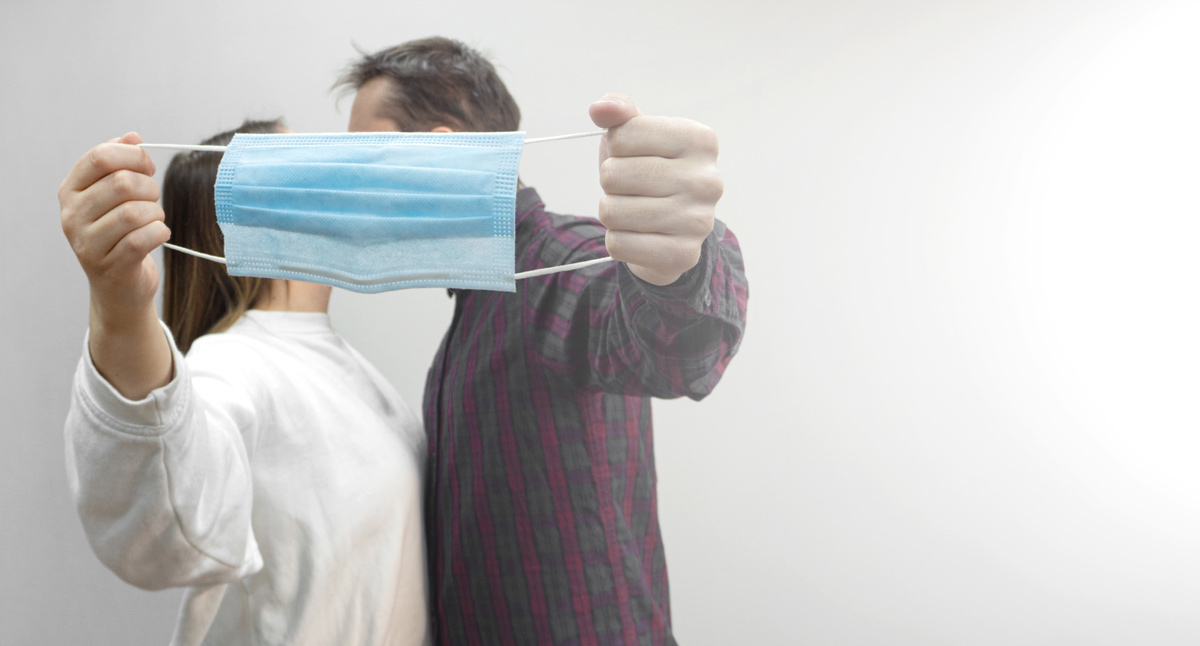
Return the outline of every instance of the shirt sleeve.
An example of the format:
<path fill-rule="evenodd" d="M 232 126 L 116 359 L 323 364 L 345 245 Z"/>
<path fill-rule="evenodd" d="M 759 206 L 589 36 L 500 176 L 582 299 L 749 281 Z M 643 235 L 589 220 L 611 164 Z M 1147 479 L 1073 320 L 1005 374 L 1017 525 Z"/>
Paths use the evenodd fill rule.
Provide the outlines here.
<path fill-rule="evenodd" d="M 528 325 L 527 341 L 549 368 L 580 384 L 618 394 L 667 398 L 686 396 L 698 400 L 712 391 L 741 343 L 746 321 L 748 290 L 740 246 L 734 234 L 719 219 L 703 244 L 699 263 L 669 286 L 657 286 L 638 279 L 624 263 L 615 263 L 528 279 L 524 290 Z M 525 261 L 523 268 L 560 265 L 605 255 L 604 230 L 595 220 L 548 215 L 549 223 L 541 229 L 527 252 L 536 257 Z"/>
<path fill-rule="evenodd" d="M 251 528 L 252 482 L 247 446 L 257 434 L 257 416 L 248 390 L 233 381 L 223 382 L 211 375 L 196 380 L 164 325 L 173 356 L 174 376 L 170 382 L 137 402 L 125 398 L 100 375 L 91 361 L 86 339 L 73 384 L 71 404 L 65 427 L 67 469 L 70 489 L 89 542 L 100 560 L 124 580 L 143 589 L 206 585 L 232 581 L 261 570 L 262 559 Z"/>

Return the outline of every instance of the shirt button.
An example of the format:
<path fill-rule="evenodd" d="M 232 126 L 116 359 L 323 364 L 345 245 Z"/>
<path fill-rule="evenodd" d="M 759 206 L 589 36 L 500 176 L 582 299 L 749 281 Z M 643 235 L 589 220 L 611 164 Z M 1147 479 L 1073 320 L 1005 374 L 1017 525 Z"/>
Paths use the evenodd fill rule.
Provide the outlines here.
<path fill-rule="evenodd" d="M 704 303 L 706 308 L 711 306 L 711 300 L 712 302 L 711 294 L 709 291 L 707 294 L 706 292 L 704 299 Z"/>

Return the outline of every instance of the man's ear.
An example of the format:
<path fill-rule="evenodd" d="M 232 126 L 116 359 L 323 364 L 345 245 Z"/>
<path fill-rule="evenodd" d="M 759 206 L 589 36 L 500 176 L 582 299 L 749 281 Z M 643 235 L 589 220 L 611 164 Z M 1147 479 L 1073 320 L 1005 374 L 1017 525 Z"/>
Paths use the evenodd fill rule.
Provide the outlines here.
<path fill-rule="evenodd" d="M 431 132 L 438 133 L 451 133 L 455 131 L 447 126 L 437 126 L 431 130 Z"/>

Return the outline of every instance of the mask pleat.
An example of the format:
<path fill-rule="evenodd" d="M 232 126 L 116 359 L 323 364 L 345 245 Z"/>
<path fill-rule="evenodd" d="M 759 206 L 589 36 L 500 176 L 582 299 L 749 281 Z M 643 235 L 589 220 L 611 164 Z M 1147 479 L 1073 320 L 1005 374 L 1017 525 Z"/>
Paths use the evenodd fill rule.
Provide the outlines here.
<path fill-rule="evenodd" d="M 332 219 L 344 217 L 377 217 L 381 219 L 418 218 L 451 219 L 474 217 L 492 217 L 492 200 L 487 195 L 452 195 L 404 194 L 322 189 L 240 186 L 233 189 L 233 210 L 249 208 L 266 209 L 279 212 L 289 211 Z"/>
<path fill-rule="evenodd" d="M 342 135 L 237 135 L 225 151 L 215 188 L 217 215 L 225 238 L 226 264 L 230 274 L 295 279 L 328 284 L 365 292 L 423 286 L 514 291 L 514 227 L 517 174 L 524 133 L 353 133 Z"/>
<path fill-rule="evenodd" d="M 285 159 L 292 164 L 315 163 L 330 163 L 363 164 L 382 167 L 403 166 L 418 168 L 435 168 L 445 159 L 448 148 L 462 162 L 461 167 L 489 168 L 495 165 L 505 152 L 504 148 L 461 145 L 456 146 L 425 144 L 412 141 L 398 145 L 394 144 L 373 145 L 369 144 L 351 144 L 351 140 L 345 140 L 348 145 L 324 146 L 307 144 L 301 145 L 272 145 L 258 146 L 253 160 L 247 160 L 253 164 L 272 159 Z M 414 133 L 392 133 L 411 137 Z"/>
<path fill-rule="evenodd" d="M 260 162 L 240 165 L 234 179 L 234 186 L 291 187 L 320 187 L 359 191 L 429 194 L 440 195 L 487 194 L 492 192 L 496 174 L 470 170 L 425 168 L 406 166 L 379 166 L 357 163 L 317 163 L 305 164 Z"/>
<path fill-rule="evenodd" d="M 339 214 L 337 222 L 333 221 L 324 213 L 251 207 L 239 207 L 240 226 L 309 233 L 361 243 L 402 240 L 420 238 L 424 239 L 473 237 L 492 237 L 494 232 L 491 215 L 454 218 L 448 218 L 435 215 L 428 217 L 409 216 L 400 218 L 382 218 L 369 215 Z"/>

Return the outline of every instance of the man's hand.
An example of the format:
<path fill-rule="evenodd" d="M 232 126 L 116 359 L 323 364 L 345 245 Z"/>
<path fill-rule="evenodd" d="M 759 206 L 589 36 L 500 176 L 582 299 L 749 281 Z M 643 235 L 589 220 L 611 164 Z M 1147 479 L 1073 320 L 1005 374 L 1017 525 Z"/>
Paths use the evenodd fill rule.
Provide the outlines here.
<path fill-rule="evenodd" d="M 713 228 L 716 203 L 723 193 L 723 181 L 716 164 L 718 145 L 715 133 L 704 125 L 682 118 L 640 116 L 636 105 L 626 95 L 608 94 L 590 107 L 590 115 L 595 125 L 609 129 L 600 142 L 600 183 L 605 193 L 599 204 L 599 220 L 607 227 L 606 246 L 613 259 L 627 263 L 631 271 L 641 279 L 656 285 L 669 285 L 698 263 L 704 240 Z"/>
<path fill-rule="evenodd" d="M 158 204 L 159 189 L 152 177 L 156 168 L 146 152 L 135 145 L 141 142 L 139 135 L 132 133 L 99 145 L 83 155 L 59 187 L 62 228 L 90 282 L 90 352 L 96 368 L 124 396 L 137 400 L 170 380 L 173 360 L 155 310 L 154 297 L 159 281 L 157 266 L 148 254 L 170 238 L 170 232 L 164 223 L 164 212 Z"/>

